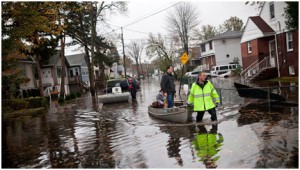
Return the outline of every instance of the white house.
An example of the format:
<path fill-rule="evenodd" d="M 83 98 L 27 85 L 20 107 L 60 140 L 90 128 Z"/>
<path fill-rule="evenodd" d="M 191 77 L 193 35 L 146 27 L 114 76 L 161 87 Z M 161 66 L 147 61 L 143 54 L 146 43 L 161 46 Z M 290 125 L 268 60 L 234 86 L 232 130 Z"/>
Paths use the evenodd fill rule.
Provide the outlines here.
<path fill-rule="evenodd" d="M 50 91 L 50 89 L 54 86 L 56 86 L 57 90 L 60 91 L 61 80 L 62 70 L 61 59 L 60 55 L 60 51 L 56 51 L 56 53 L 52 56 L 50 58 L 48 63 L 43 65 L 42 66 L 42 81 L 44 89 L 45 89 L 44 94 L 45 95 L 49 95 Z M 65 82 L 64 80 L 65 88 L 65 94 L 69 94 L 70 93 L 68 84 L 69 82 L 68 81 L 67 62 L 65 58 L 65 62 L 66 66 L 64 72 L 65 70 Z"/>
<path fill-rule="evenodd" d="M 218 65 L 222 65 L 232 63 L 237 58 L 240 65 L 242 63 L 241 52 L 241 48 L 240 44 L 242 33 L 241 31 L 229 31 L 224 33 L 223 33 L 203 42 L 200 44 L 201 52 L 200 58 L 201 60 L 201 65 L 202 65 L 206 68 L 212 69 L 212 66 Z"/>

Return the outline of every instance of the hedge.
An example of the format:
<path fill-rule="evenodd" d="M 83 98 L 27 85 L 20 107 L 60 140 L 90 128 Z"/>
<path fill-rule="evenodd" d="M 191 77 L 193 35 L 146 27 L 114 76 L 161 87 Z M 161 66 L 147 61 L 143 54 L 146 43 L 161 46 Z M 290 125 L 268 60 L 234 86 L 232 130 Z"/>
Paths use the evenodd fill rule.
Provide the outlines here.
<path fill-rule="evenodd" d="M 48 102 L 48 99 L 44 97 L 31 97 L 29 98 L 17 99 L 3 100 L 2 103 L 2 111 L 4 112 L 8 112 L 25 109 L 33 108 L 46 107 Z"/>

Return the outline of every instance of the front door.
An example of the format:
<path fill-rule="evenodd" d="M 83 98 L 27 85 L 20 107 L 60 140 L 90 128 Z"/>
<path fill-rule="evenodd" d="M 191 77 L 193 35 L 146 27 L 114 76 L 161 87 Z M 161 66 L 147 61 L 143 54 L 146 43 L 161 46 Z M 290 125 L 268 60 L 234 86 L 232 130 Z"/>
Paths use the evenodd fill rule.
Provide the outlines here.
<path fill-rule="evenodd" d="M 275 41 L 273 40 L 271 41 L 269 41 L 269 50 L 270 58 L 269 62 L 270 60 L 270 65 L 271 67 L 275 67 L 275 57 L 276 53 L 275 48 Z"/>

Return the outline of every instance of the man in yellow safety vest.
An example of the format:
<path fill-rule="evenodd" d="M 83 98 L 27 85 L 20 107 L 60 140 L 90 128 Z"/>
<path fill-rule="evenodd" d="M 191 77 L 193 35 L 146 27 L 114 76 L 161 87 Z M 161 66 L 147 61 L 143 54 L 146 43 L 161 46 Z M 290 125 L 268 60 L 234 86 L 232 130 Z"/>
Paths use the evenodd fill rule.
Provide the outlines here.
<path fill-rule="evenodd" d="M 206 80 L 206 77 L 205 72 L 200 71 L 198 75 L 197 81 L 194 83 L 192 85 L 188 99 L 188 104 L 193 104 L 194 106 L 194 111 L 198 113 L 196 118 L 197 122 L 201 122 L 203 118 L 205 111 L 208 111 L 211 116 L 211 121 L 215 121 L 217 120 L 216 109 L 215 109 L 220 101 L 219 96 L 217 92 L 212 84 L 209 80 Z"/>

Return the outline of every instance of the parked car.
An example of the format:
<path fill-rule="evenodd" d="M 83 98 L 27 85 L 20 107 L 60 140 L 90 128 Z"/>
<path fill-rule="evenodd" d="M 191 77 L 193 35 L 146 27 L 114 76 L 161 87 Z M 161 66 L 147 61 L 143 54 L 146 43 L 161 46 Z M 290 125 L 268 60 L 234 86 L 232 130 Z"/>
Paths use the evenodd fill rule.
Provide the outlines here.
<path fill-rule="evenodd" d="M 197 76 L 200 71 L 199 69 L 198 71 L 196 71 L 186 72 L 185 75 L 189 77 L 190 76 L 192 76 L 196 75 Z"/>
<path fill-rule="evenodd" d="M 193 71 L 191 72 L 187 72 L 185 75 L 188 77 L 196 77 L 197 78 L 200 71 Z M 211 71 L 206 70 L 208 71 L 204 70 L 202 71 L 205 72 L 205 73 L 207 77 L 207 78 L 211 78 L 212 76 L 210 72 Z"/>
<path fill-rule="evenodd" d="M 112 93 L 112 88 L 115 87 L 121 87 L 122 91 L 128 91 L 129 84 L 127 79 L 123 78 L 118 78 L 120 79 L 112 79 L 108 81 L 107 80 L 106 88 L 102 91 L 105 93 Z"/>
<path fill-rule="evenodd" d="M 221 65 L 213 66 L 210 72 L 212 76 L 215 76 L 226 73 L 230 71 L 234 70 L 240 66 L 237 64 L 228 64 L 226 65 Z"/>

